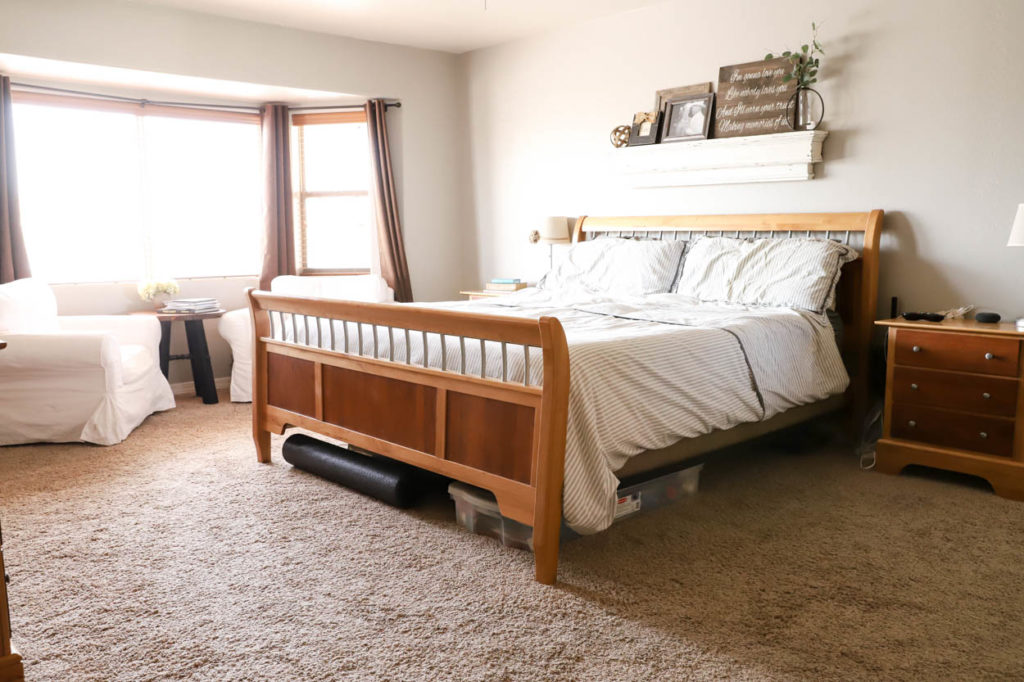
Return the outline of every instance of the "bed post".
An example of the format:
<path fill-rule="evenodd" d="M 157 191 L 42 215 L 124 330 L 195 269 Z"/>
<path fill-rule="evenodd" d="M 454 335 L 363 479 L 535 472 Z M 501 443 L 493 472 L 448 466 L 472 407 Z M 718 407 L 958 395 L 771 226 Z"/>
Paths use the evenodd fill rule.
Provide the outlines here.
<path fill-rule="evenodd" d="M 553 584 L 556 580 L 561 523 L 566 429 L 568 416 L 569 360 L 566 339 L 562 326 L 556 318 L 542 317 L 539 321 L 544 360 L 543 395 L 542 399 L 535 502 L 534 507 L 534 544 L 536 580 L 543 584 Z"/>
<path fill-rule="evenodd" d="M 270 432 L 266 427 L 265 411 L 267 402 L 266 397 L 267 355 L 262 338 L 270 335 L 269 314 L 259 306 L 253 294 L 255 288 L 247 288 L 246 293 L 249 300 L 250 312 L 253 324 L 252 412 L 253 416 L 252 424 L 253 438 L 256 447 L 258 463 L 271 463 Z"/>
<path fill-rule="evenodd" d="M 856 444 L 859 440 L 868 409 L 871 374 L 871 345 L 877 308 L 879 263 L 879 247 L 884 211 L 876 209 L 868 214 L 863 236 L 863 245 L 861 253 L 862 267 L 860 275 L 860 289 L 856 302 L 856 324 L 853 330 L 856 340 L 856 374 L 851 380 L 850 430 Z"/>

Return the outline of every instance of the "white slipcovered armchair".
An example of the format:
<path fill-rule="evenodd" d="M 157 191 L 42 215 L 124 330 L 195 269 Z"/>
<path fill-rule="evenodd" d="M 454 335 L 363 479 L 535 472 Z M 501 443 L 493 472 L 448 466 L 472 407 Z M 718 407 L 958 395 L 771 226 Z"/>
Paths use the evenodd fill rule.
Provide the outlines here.
<path fill-rule="evenodd" d="M 363 275 L 321 276 L 278 276 L 271 281 L 271 292 L 285 295 L 371 302 L 388 302 L 394 300 L 394 292 L 379 275 Z M 252 325 L 248 308 L 230 311 L 222 316 L 219 322 L 219 332 L 231 347 L 233 359 L 229 398 L 234 402 L 252 402 Z"/>
<path fill-rule="evenodd" d="M 160 371 L 158 357 L 160 326 L 154 315 L 58 316 L 55 296 L 47 284 L 36 279 L 22 279 L 0 286 L 0 335 L 9 345 L 0 352 L 0 445 L 40 442 L 87 442 L 111 446 L 123 440 L 151 413 L 176 406 L 170 386 Z"/>

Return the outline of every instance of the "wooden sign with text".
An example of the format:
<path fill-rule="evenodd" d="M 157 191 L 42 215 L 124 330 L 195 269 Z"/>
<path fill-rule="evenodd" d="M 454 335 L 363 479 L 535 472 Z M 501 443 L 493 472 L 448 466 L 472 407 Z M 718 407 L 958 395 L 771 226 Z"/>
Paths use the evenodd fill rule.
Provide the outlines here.
<path fill-rule="evenodd" d="M 714 136 L 719 138 L 777 133 L 791 131 L 787 115 L 787 107 L 796 89 L 796 80 L 783 83 L 783 77 L 791 71 L 791 63 L 785 58 L 773 59 L 721 67 L 719 78 Z"/>

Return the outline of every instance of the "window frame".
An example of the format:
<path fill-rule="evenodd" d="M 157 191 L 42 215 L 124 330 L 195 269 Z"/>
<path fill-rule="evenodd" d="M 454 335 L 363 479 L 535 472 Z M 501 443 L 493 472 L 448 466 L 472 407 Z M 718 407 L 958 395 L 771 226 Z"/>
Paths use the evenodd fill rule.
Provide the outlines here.
<path fill-rule="evenodd" d="M 245 123 L 260 126 L 261 118 L 260 113 L 245 111 L 244 105 L 237 108 L 210 108 L 198 106 L 163 104 L 121 99 L 105 99 L 101 96 L 95 96 L 42 92 L 37 90 L 11 89 L 12 104 L 24 104 L 106 112 L 126 113 L 137 116 L 154 116 L 223 122 Z M 248 274 L 229 274 L 203 275 L 175 278 L 181 281 L 208 279 L 249 279 L 260 276 L 258 272 Z M 113 284 L 138 281 L 134 280 L 87 280 L 82 282 L 56 282 L 55 285 L 96 284 Z"/>
<path fill-rule="evenodd" d="M 372 272 L 372 268 L 310 268 L 307 264 L 307 237 L 306 200 L 310 198 L 357 196 L 369 197 L 369 190 L 307 191 L 305 185 L 304 130 L 306 126 L 345 123 L 367 123 L 365 109 L 357 111 L 329 111 L 313 113 L 292 113 L 291 118 L 291 125 L 295 128 L 297 141 L 296 160 L 293 164 L 293 171 L 297 177 L 293 177 L 293 201 L 296 217 L 297 274 L 301 276 L 316 275 L 366 275 Z"/>

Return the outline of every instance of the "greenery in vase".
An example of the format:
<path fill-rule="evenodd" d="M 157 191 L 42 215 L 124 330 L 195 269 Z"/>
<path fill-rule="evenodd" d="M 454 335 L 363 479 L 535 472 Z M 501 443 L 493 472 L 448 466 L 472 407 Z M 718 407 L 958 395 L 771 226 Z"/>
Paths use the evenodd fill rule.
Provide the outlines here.
<path fill-rule="evenodd" d="M 808 88 L 817 81 L 817 74 L 819 69 L 820 59 L 817 55 L 825 55 L 824 51 L 818 40 L 818 29 L 816 24 L 812 21 L 812 39 L 810 43 L 802 45 L 799 51 L 784 51 L 780 56 L 787 59 L 792 67 L 790 73 L 784 75 L 782 80 L 787 83 L 796 80 L 798 88 Z M 776 57 L 772 52 L 766 55 L 765 60 L 771 60 Z"/>
<path fill-rule="evenodd" d="M 143 281 L 138 284 L 137 290 L 142 300 L 149 301 L 154 301 L 159 295 L 173 295 L 179 293 L 180 287 L 174 279 L 162 281 Z"/>

